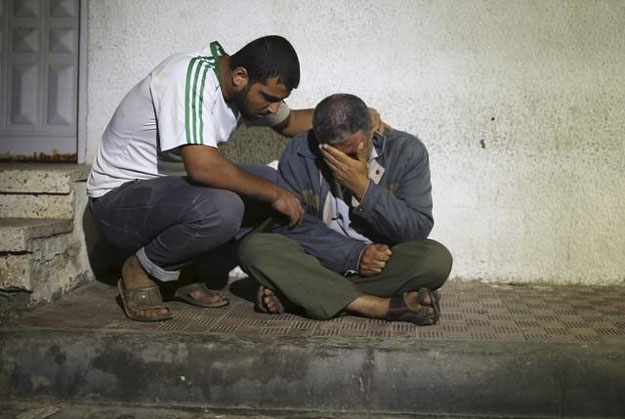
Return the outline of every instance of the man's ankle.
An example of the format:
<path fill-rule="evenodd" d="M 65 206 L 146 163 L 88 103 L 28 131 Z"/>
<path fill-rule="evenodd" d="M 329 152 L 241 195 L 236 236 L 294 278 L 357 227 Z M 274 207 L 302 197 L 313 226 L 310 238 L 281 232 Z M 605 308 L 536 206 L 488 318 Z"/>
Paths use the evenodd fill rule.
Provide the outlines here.
<path fill-rule="evenodd" d="M 390 304 L 390 298 L 384 298 L 371 295 L 363 295 L 352 301 L 347 307 L 348 310 L 372 318 L 384 318 L 388 312 Z"/>
<path fill-rule="evenodd" d="M 135 288 L 142 288 L 155 285 L 155 283 L 148 275 L 141 265 L 137 257 L 134 254 L 125 261 L 122 267 L 122 275 L 124 286 L 130 289 Z"/>

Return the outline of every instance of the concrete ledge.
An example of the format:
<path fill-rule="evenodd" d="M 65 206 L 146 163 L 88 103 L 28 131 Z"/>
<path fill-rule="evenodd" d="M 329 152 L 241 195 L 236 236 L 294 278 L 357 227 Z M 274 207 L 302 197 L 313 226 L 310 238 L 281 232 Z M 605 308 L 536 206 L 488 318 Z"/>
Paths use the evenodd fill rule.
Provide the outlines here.
<path fill-rule="evenodd" d="M 71 192 L 73 188 L 73 183 L 86 180 L 90 171 L 90 167 L 85 165 L 69 164 L 3 163 L 0 166 L 0 191 L 6 193 L 26 193 L 67 194 Z"/>
<path fill-rule="evenodd" d="M 0 290 L 21 290 L 32 291 L 32 273 L 33 255 L 29 253 L 25 254 L 13 255 L 11 254 L 0 256 Z"/>
<path fill-rule="evenodd" d="M 75 191 L 67 194 L 0 194 L 0 218 L 31 218 L 40 219 L 45 218 L 72 219 L 74 215 L 74 199 Z"/>
<path fill-rule="evenodd" d="M 621 343 L 557 344 L 518 342 L 426 341 L 395 339 L 388 343 L 381 339 L 343 338 L 323 339 L 284 337 L 280 339 L 256 336 L 252 339 L 214 334 L 203 335 L 30 329 L 0 331 L 0 398 L 52 397 L 59 400 L 216 408 L 284 409 L 351 412 L 370 412 L 487 415 L 509 415 L 539 417 L 625 417 L 625 346 Z"/>
<path fill-rule="evenodd" d="M 46 237 L 62 233 L 68 233 L 72 231 L 73 227 L 71 219 L 37 219 L 15 218 L 0 218 L 0 252 L 20 252 L 28 250 L 29 240 L 36 238 Z"/>

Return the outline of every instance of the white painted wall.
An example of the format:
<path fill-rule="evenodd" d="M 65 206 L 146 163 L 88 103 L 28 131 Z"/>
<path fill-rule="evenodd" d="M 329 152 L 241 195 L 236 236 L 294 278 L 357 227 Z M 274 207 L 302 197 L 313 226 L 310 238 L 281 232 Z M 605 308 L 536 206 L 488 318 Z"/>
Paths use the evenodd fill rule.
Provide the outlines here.
<path fill-rule="evenodd" d="M 256 36 L 277 33 L 291 40 L 299 54 L 302 66 L 302 82 L 289 101 L 292 107 L 311 107 L 328 94 L 340 91 L 354 93 L 379 110 L 391 125 L 419 135 L 429 148 L 433 176 L 436 226 L 431 236 L 447 244 L 456 258 L 452 276 L 497 281 L 546 281 L 560 283 L 622 283 L 625 276 L 625 1 L 552 0 L 520 1 L 509 0 L 407 1 L 311 1 L 91 0 L 89 15 L 89 72 L 88 161 L 93 158 L 102 131 L 124 93 L 164 57 L 175 52 L 197 49 L 215 38 L 231 53 Z"/>

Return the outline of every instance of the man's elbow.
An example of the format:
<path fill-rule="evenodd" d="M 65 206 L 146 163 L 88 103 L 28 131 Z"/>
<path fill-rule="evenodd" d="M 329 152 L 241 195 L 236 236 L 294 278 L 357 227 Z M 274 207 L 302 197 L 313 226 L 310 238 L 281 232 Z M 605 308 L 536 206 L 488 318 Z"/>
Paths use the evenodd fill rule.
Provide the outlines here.
<path fill-rule="evenodd" d="M 430 219 L 426 219 L 416 223 L 410 228 L 402 227 L 399 231 L 403 232 L 404 236 L 401 241 L 403 242 L 408 241 L 419 240 L 423 240 L 427 239 L 432 230 L 434 225 L 434 221 Z"/>
<path fill-rule="evenodd" d="M 212 187 L 213 183 L 207 170 L 203 168 L 193 167 L 186 167 L 187 176 L 190 181 L 197 184 L 208 185 Z"/>

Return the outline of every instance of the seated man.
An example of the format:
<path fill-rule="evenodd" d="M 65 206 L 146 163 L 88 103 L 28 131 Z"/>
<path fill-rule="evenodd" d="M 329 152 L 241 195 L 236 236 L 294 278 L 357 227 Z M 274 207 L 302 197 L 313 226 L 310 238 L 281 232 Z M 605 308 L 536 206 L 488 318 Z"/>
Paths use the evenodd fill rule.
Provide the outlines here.
<path fill-rule="evenodd" d="M 368 317 L 412 322 L 418 325 L 430 325 L 438 322 L 440 315 L 439 294 L 435 291 L 443 285 L 451 271 L 452 257 L 443 245 L 427 238 L 433 226 L 430 176 L 427 150 L 421 141 L 407 133 L 391 130 L 382 135 L 370 129 L 370 119 L 365 103 L 354 95 L 339 94 L 323 99 L 314 110 L 312 130 L 297 136 L 289 143 L 279 163 L 278 184 L 294 193 L 302 200 L 306 211 L 302 224 L 292 227 L 274 221 L 272 233 L 254 233 L 244 240 L 239 248 L 239 259 L 242 269 L 261 284 L 256 308 L 269 313 L 283 313 L 286 307 L 298 308 L 311 318 L 328 319 L 346 310 Z"/>

